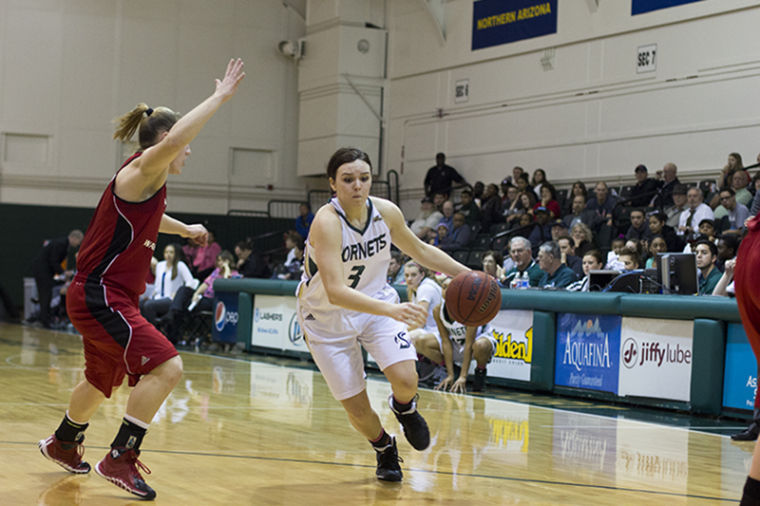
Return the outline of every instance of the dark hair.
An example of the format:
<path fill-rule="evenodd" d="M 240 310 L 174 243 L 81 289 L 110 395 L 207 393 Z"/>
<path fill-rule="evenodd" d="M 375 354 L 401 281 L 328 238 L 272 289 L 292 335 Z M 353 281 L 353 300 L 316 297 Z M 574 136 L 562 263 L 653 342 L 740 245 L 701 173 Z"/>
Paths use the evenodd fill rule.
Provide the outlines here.
<path fill-rule="evenodd" d="M 541 187 L 542 192 L 545 187 L 550 193 L 552 201 L 557 199 L 556 188 L 550 183 L 546 181 L 544 181 Z"/>
<path fill-rule="evenodd" d="M 253 243 L 249 240 L 242 240 L 237 243 L 235 247 L 240 249 L 243 250 L 253 250 Z"/>
<path fill-rule="evenodd" d="M 546 172 L 541 168 L 537 168 L 536 170 L 535 168 L 532 178 L 532 183 L 534 186 L 538 184 L 545 183 L 543 184 L 547 183 L 547 181 Z M 543 180 L 538 183 L 536 183 L 536 179 L 535 175 L 539 172 L 539 170 L 543 177 Z"/>
<path fill-rule="evenodd" d="M 598 263 L 604 265 L 604 261 L 603 256 L 600 250 L 596 249 L 591 249 L 584 253 L 582 257 L 589 256 L 593 256 L 597 262 Z"/>
<path fill-rule="evenodd" d="M 641 256 L 638 251 L 628 248 L 624 248 L 620 253 L 619 257 L 626 256 L 630 256 L 636 265 L 640 267 L 641 265 Z"/>
<path fill-rule="evenodd" d="M 172 266 L 171 277 L 172 280 L 176 279 L 178 272 L 178 264 L 185 261 L 185 257 L 184 252 L 181 245 L 177 243 L 169 243 L 164 247 L 172 247 L 174 251 L 174 262 Z"/>
<path fill-rule="evenodd" d="M 668 220 L 666 220 L 666 215 L 661 211 L 658 210 L 651 212 L 646 215 L 650 218 L 653 217 L 657 219 L 660 223 L 664 223 Z"/>
<path fill-rule="evenodd" d="M 119 125 L 112 137 L 127 143 L 133 136 L 137 130 L 140 148 L 144 150 L 157 143 L 158 136 L 164 131 L 168 132 L 181 116 L 167 107 L 158 107 L 154 110 L 144 103 L 140 103 L 134 109 L 118 118 L 114 121 Z"/>
<path fill-rule="evenodd" d="M 353 162 L 357 160 L 364 161 L 372 170 L 372 165 L 368 154 L 357 148 L 340 148 L 332 155 L 327 165 L 327 176 L 333 180 L 336 178 L 337 170 L 344 164 Z"/>
<path fill-rule="evenodd" d="M 647 216 L 643 208 L 634 208 L 629 211 L 629 216 L 634 212 L 638 212 L 642 214 L 643 217 Z"/>
<path fill-rule="evenodd" d="M 720 189 L 718 194 L 720 195 L 720 193 L 725 192 L 731 193 L 729 194 L 732 196 L 736 195 L 735 194 L 735 192 L 731 187 L 727 186 L 726 186 Z"/>
<path fill-rule="evenodd" d="M 734 251 L 734 257 L 737 252 L 740 244 L 740 239 L 736 235 L 732 234 L 723 234 L 718 238 L 723 241 L 726 247 Z"/>
<path fill-rule="evenodd" d="M 700 245 L 706 245 L 709 249 L 713 257 L 717 257 L 718 252 L 717 251 L 717 247 L 714 242 L 710 241 L 706 239 L 701 239 L 697 241 L 696 241 L 694 245 L 693 250 L 696 251 L 696 247 Z"/>
<path fill-rule="evenodd" d="M 526 182 L 526 183 L 530 184 L 530 181 L 528 176 L 527 173 L 523 172 L 524 173 L 519 174 L 517 178 L 517 180 L 523 180 L 523 178 Z"/>
<path fill-rule="evenodd" d="M 481 257 L 481 263 L 484 258 L 488 256 L 492 256 L 494 259 L 497 266 L 501 266 L 503 263 L 503 256 L 500 252 L 493 250 L 489 250 L 485 252 L 484 252 Z"/>
<path fill-rule="evenodd" d="M 583 195 L 585 200 L 588 200 L 588 192 L 586 186 L 584 182 L 579 180 L 579 181 L 574 182 L 572 186 L 571 185 L 570 197 L 571 199 L 575 197 L 574 193 L 573 192 L 576 186 L 580 188 L 581 188 L 582 194 Z"/>

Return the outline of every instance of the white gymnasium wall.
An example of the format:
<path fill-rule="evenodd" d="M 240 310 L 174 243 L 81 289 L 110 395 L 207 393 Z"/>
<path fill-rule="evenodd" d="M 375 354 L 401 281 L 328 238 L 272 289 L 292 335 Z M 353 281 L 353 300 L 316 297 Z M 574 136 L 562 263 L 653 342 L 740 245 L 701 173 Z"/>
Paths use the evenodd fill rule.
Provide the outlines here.
<path fill-rule="evenodd" d="M 557 34 L 471 51 L 473 2 L 469 0 L 389 0 L 389 80 L 386 107 L 388 134 L 385 145 L 386 169 L 404 170 L 401 178 L 405 211 L 415 214 L 425 172 L 433 163 L 438 150 L 471 181 L 499 182 L 517 164 L 527 169 L 544 168 L 553 182 L 568 183 L 577 179 L 627 182 L 633 180 L 633 167 L 642 162 L 653 172 L 672 160 L 687 179 L 710 174 L 723 165 L 729 152 L 738 151 L 750 165 L 760 151 L 760 39 L 756 34 L 760 19 L 760 6 L 750 0 L 708 0 L 631 17 L 631 0 L 562 0 L 559 4 Z M 637 46 L 657 44 L 659 56 L 656 72 L 636 74 Z M 454 102 L 454 82 L 469 78 L 469 101 L 463 104 Z M 440 26 L 424 2 L 443 6 L 445 40 L 439 34 Z M 546 70 L 540 60 L 553 49 L 552 69 Z"/>
<path fill-rule="evenodd" d="M 269 198 L 303 198 L 307 182 L 295 177 L 298 115 L 296 64 L 276 52 L 277 42 L 287 39 L 294 40 L 304 35 L 305 1 L 291 0 L 0 0 L 0 202 L 48 205 L 93 206 L 128 148 L 111 141 L 113 119 L 143 100 L 153 107 L 163 104 L 185 113 L 213 92 L 215 78 L 222 76 L 229 57 L 239 56 L 245 59 L 247 76 L 236 97 L 220 110 L 191 145 L 192 153 L 181 176 L 169 177 L 169 211 L 223 214 L 229 209 L 265 209 Z M 265 190 L 266 184 L 274 185 L 274 192 Z"/>

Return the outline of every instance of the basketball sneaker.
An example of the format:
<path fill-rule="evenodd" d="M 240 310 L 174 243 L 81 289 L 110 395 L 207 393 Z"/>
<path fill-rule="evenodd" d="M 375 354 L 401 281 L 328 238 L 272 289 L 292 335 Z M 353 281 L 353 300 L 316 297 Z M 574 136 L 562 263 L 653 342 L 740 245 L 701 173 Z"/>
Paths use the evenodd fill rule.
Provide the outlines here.
<path fill-rule="evenodd" d="M 155 498 L 156 492 L 146 484 L 139 471 L 138 468 L 150 475 L 150 470 L 138 460 L 139 450 L 124 448 L 112 448 L 108 454 L 100 461 L 95 465 L 95 471 L 101 476 L 115 485 L 135 495 L 147 500 L 151 500 Z"/>
<path fill-rule="evenodd" d="M 394 406 L 393 393 L 389 398 L 389 404 L 391 409 L 401 425 L 406 438 L 413 448 L 419 451 L 426 449 L 430 443 L 430 436 L 428 426 L 424 418 L 417 412 L 417 404 L 418 394 L 410 402 L 411 406 L 407 411 L 401 412 L 397 411 Z"/>
<path fill-rule="evenodd" d="M 90 464 L 81 460 L 85 450 L 82 444 L 84 438 L 84 434 L 75 442 L 61 442 L 54 434 L 49 437 L 38 442 L 38 446 L 43 456 L 56 463 L 68 471 L 77 474 L 85 474 L 90 472 L 91 468 Z"/>
<path fill-rule="evenodd" d="M 377 463 L 376 475 L 379 480 L 397 482 L 402 480 L 402 472 L 399 463 L 404 461 L 398 455 L 395 437 L 391 437 L 391 443 L 381 450 L 375 448 Z"/>
<path fill-rule="evenodd" d="M 472 390 L 474 392 L 482 392 L 484 388 L 485 384 L 486 374 L 486 369 L 475 368 Z"/>

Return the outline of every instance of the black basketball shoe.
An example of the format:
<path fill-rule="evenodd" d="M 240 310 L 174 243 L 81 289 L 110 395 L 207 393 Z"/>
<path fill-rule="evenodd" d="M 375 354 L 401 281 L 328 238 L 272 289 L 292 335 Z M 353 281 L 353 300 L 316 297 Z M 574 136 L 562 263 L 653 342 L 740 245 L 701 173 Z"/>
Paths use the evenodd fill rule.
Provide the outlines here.
<path fill-rule="evenodd" d="M 400 482 L 403 475 L 399 463 L 404 461 L 398 455 L 395 437 L 391 437 L 391 443 L 383 449 L 379 449 L 375 448 L 377 463 L 376 475 L 379 480 L 394 482 Z"/>
<path fill-rule="evenodd" d="M 430 436 L 428 426 L 424 418 L 417 412 L 417 404 L 418 394 L 410 401 L 411 407 L 403 412 L 399 412 L 394 405 L 393 393 L 389 398 L 389 404 L 391 409 L 400 423 L 406 438 L 413 448 L 419 451 L 425 450 L 430 445 Z"/>
<path fill-rule="evenodd" d="M 485 384 L 486 374 L 486 369 L 475 368 L 472 390 L 474 392 L 482 392 L 484 388 Z"/>

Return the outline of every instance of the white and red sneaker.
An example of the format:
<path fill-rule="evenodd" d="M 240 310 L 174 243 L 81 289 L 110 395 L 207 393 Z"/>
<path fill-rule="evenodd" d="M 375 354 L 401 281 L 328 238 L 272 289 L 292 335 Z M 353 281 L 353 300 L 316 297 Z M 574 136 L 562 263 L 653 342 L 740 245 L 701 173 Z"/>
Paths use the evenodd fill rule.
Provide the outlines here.
<path fill-rule="evenodd" d="M 150 500 L 156 498 L 156 492 L 149 486 L 145 482 L 138 469 L 138 468 L 150 475 L 150 470 L 138 460 L 139 450 L 123 448 L 112 448 L 108 454 L 100 461 L 96 464 L 95 471 L 101 476 L 117 486 L 143 499 Z"/>
<path fill-rule="evenodd" d="M 82 444 L 84 437 L 83 435 L 77 442 L 62 442 L 53 434 L 47 438 L 38 442 L 38 446 L 41 452 L 45 457 L 59 465 L 69 472 L 77 474 L 85 474 L 90 472 L 91 468 L 90 464 L 81 460 L 84 453 L 84 448 Z"/>

